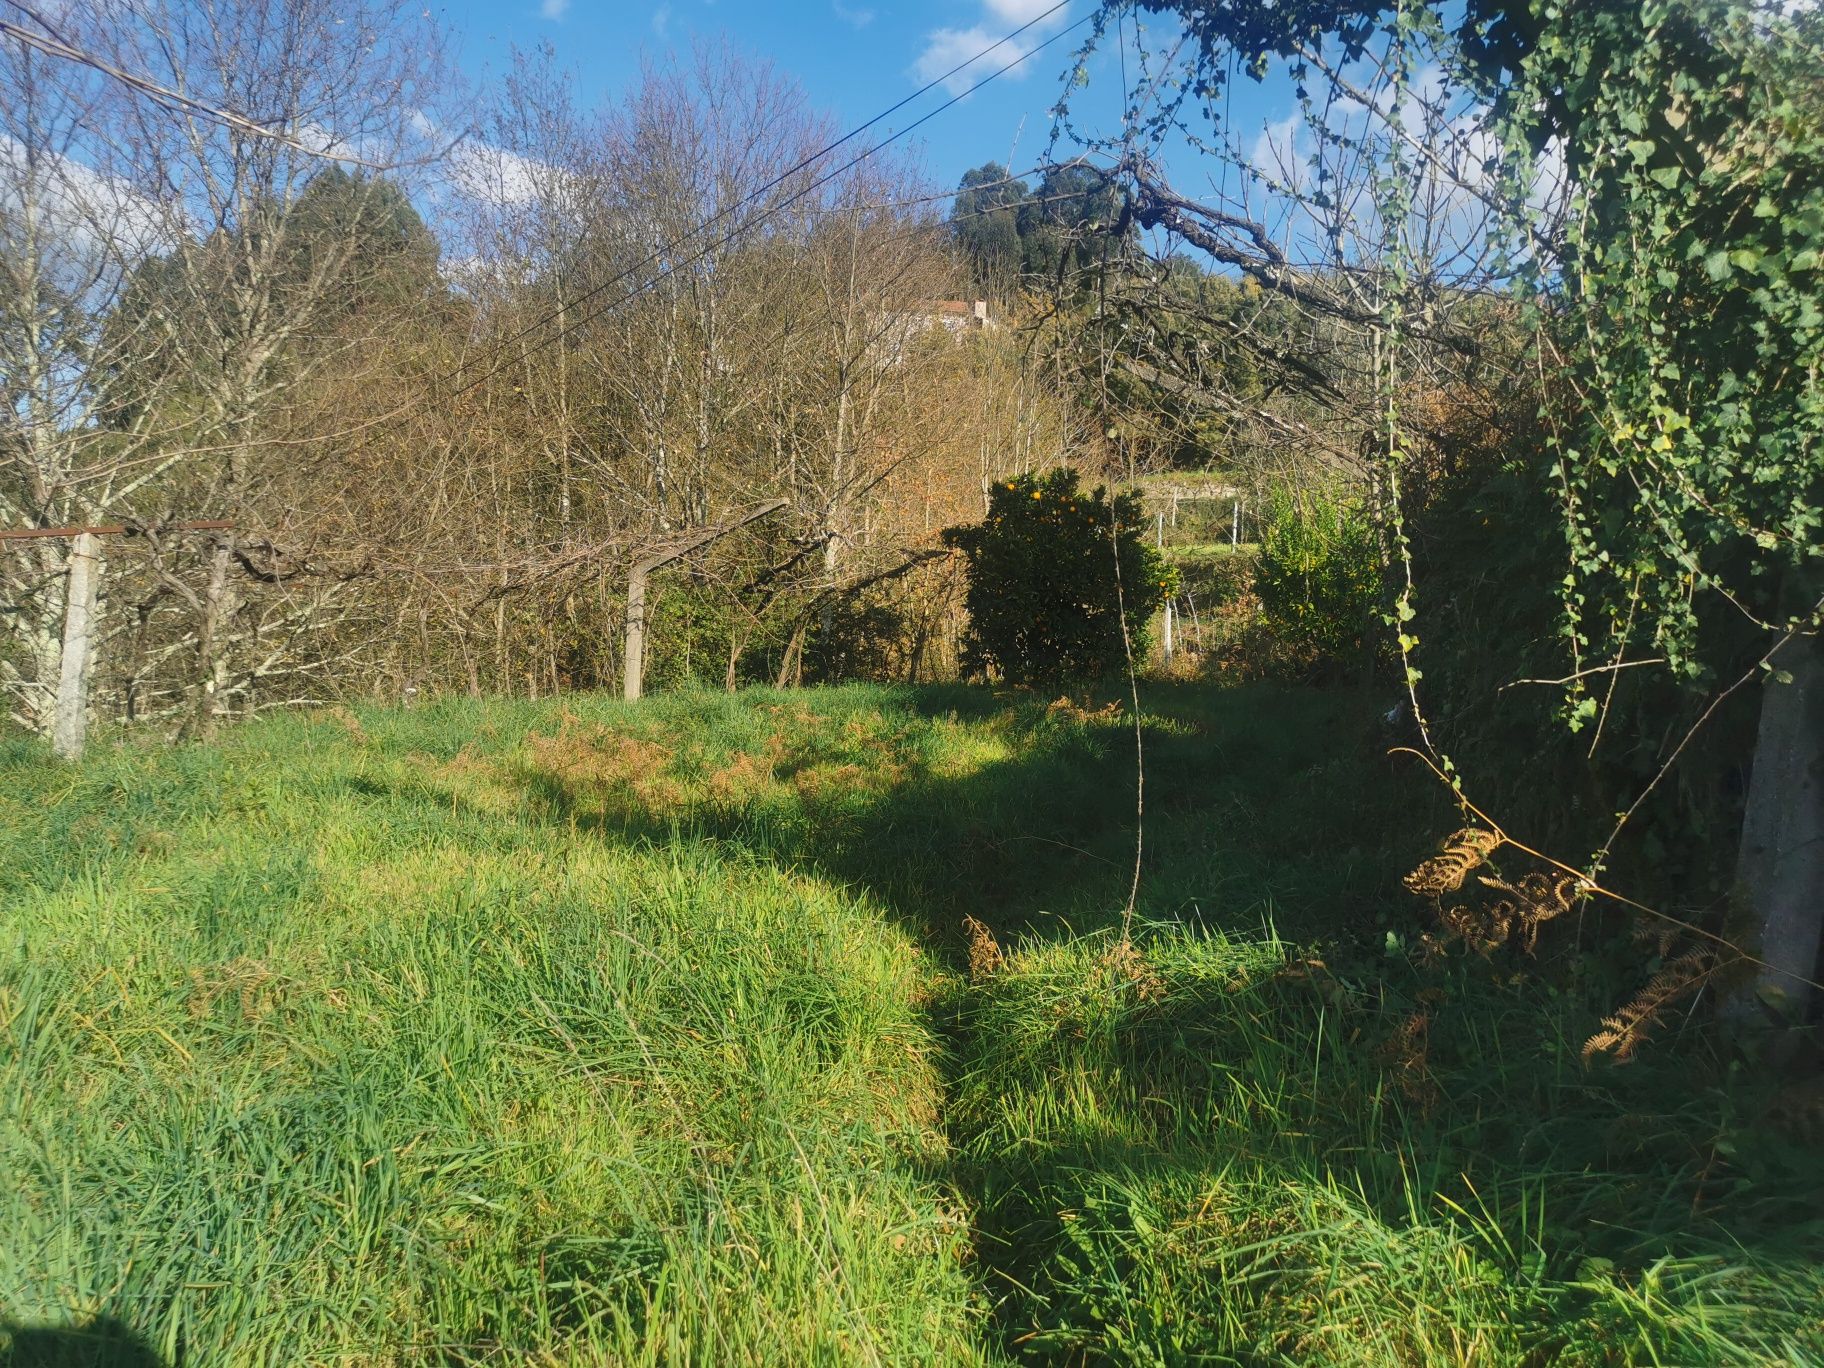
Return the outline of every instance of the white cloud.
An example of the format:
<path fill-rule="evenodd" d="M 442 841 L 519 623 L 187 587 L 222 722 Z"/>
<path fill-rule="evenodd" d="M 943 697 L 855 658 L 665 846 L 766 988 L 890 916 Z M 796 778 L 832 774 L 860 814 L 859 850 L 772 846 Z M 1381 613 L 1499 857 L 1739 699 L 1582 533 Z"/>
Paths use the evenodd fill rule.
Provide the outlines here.
<path fill-rule="evenodd" d="M 1008 25 L 1022 25 L 1033 21 L 1056 5 L 1057 0 L 986 0 L 988 15 Z"/>
<path fill-rule="evenodd" d="M 868 8 L 852 8 L 844 4 L 839 0 L 832 0 L 832 10 L 838 18 L 858 30 L 863 29 L 873 22 L 876 16 L 875 10 Z"/>
<path fill-rule="evenodd" d="M 664 39 L 668 38 L 670 25 L 673 13 L 671 3 L 661 3 L 651 16 L 651 26 L 653 31 L 659 38 Z"/>
<path fill-rule="evenodd" d="M 91 167 L 66 155 L 40 150 L 36 157 L 28 157 L 24 144 L 0 132 L 0 227 L 19 212 L 24 194 L 32 195 L 72 266 L 81 261 L 92 262 L 98 253 L 130 262 L 149 254 L 170 250 L 191 228 L 181 207 L 175 203 L 162 203 L 142 193 L 126 180 Z M 78 275 L 93 266 L 79 266 Z"/>
<path fill-rule="evenodd" d="M 1025 59 L 1030 50 L 1018 41 L 1006 44 L 984 58 L 976 57 L 994 43 L 997 36 L 979 25 L 962 30 L 943 28 L 931 33 L 914 69 L 921 82 L 930 82 L 944 76 L 945 87 L 959 95 L 1014 60 L 1020 60 L 1007 74 L 1016 76 L 1024 74 Z"/>
<path fill-rule="evenodd" d="M 1506 174 L 1519 176 L 1529 209 L 1550 219 L 1562 212 L 1567 185 L 1563 146 L 1555 142 L 1533 161 L 1517 166 L 1490 125 L 1491 111 L 1470 91 L 1453 84 L 1435 63 L 1422 66 L 1397 87 L 1368 65 L 1347 74 L 1356 92 L 1307 112 L 1298 109 L 1263 125 L 1246 152 L 1248 162 L 1262 174 L 1265 200 L 1250 215 L 1269 222 L 1299 253 L 1321 261 L 1331 252 L 1380 252 L 1392 227 L 1382 221 L 1361 155 L 1384 163 L 1397 150 L 1405 169 L 1408 208 L 1399 231 L 1407 247 L 1444 276 L 1482 268 L 1491 239 L 1508 232 L 1510 224 L 1500 199 L 1511 190 Z"/>
<path fill-rule="evenodd" d="M 360 153 L 355 145 L 322 125 L 311 121 L 307 121 L 291 129 L 291 138 L 300 145 L 321 156 L 338 159 L 360 159 Z"/>
<path fill-rule="evenodd" d="M 540 14 L 544 19 L 554 21 L 562 21 L 570 7 L 571 0 L 541 0 L 540 7 Z"/>
<path fill-rule="evenodd" d="M 561 173 L 548 164 L 472 138 L 459 144 L 448 154 L 447 166 L 452 187 L 465 198 L 501 206 L 526 205 L 550 193 Z"/>
<path fill-rule="evenodd" d="M 983 0 L 984 11 L 981 21 L 966 28 L 941 27 L 927 34 L 926 46 L 914 64 L 914 73 L 921 82 L 929 83 L 941 77 L 952 94 L 961 94 L 1005 68 L 1007 77 L 1023 77 L 1029 69 L 1029 58 L 1040 35 L 1067 17 L 1062 8 L 1043 25 L 1004 43 L 1011 30 L 1030 24 L 1055 6 L 1058 0 Z"/>
<path fill-rule="evenodd" d="M 1250 150 L 1249 161 L 1285 186 L 1296 188 L 1303 179 L 1302 170 L 1310 151 L 1303 138 L 1305 119 L 1301 112 L 1294 111 L 1282 119 L 1265 124 Z"/>

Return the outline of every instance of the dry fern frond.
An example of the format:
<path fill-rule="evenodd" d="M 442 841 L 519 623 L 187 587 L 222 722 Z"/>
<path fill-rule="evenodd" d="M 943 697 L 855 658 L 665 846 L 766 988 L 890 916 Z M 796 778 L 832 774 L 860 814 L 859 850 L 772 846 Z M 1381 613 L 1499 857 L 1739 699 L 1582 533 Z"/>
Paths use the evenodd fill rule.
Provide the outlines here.
<path fill-rule="evenodd" d="M 1718 968 L 1717 957 L 1711 949 L 1701 948 L 1688 952 L 1665 964 L 1632 999 L 1613 1015 L 1603 1019 L 1603 1029 L 1592 1035 L 1583 1045 L 1582 1056 L 1586 1064 L 1598 1053 L 1608 1053 L 1618 1065 L 1628 1063 L 1662 1020 L 1662 1013 L 1676 1001 L 1697 991 Z"/>
<path fill-rule="evenodd" d="M 1536 872 L 1525 875 L 1514 885 L 1489 876 L 1478 876 L 1478 881 L 1486 886 L 1509 895 L 1490 908 L 1490 915 L 1500 921 L 1503 941 L 1518 926 L 1521 932 L 1524 950 L 1529 954 L 1534 952 L 1541 924 L 1566 913 L 1584 888 L 1584 881 L 1577 876 L 1562 872 Z"/>
<path fill-rule="evenodd" d="M 1405 887 L 1419 896 L 1438 897 L 1458 890 L 1470 872 L 1484 863 L 1490 853 L 1502 844 L 1503 838 L 1496 833 L 1475 828 L 1465 828 L 1453 834 L 1442 843 L 1442 854 L 1426 859 L 1404 879 Z"/>
<path fill-rule="evenodd" d="M 971 978 L 977 981 L 990 977 L 1004 965 L 1005 956 L 989 928 L 972 915 L 966 915 L 963 920 L 963 929 L 968 941 L 969 966 Z"/>
<path fill-rule="evenodd" d="M 220 1002 L 231 1001 L 237 1004 L 240 1018 L 246 1025 L 258 1024 L 282 1009 L 292 996 L 306 989 L 307 985 L 296 979 L 277 973 L 262 961 L 245 955 L 224 963 L 190 970 L 191 989 L 186 1004 L 189 1015 L 197 1020 L 209 1016 Z M 318 995 L 337 1007 L 343 1005 L 341 994 L 333 990 L 319 991 Z"/>
<path fill-rule="evenodd" d="M 1429 1068 L 1429 1011 L 1419 1010 L 1404 1018 L 1380 1047 L 1381 1063 L 1393 1074 L 1402 1094 L 1422 1109 L 1429 1110 L 1439 1096 L 1439 1090 Z"/>
<path fill-rule="evenodd" d="M 1680 935 L 1680 929 L 1674 925 L 1641 916 L 1634 918 L 1630 930 L 1630 937 L 1635 943 L 1644 947 L 1652 947 L 1654 953 L 1662 959 L 1670 955 Z"/>
<path fill-rule="evenodd" d="M 1456 905 L 1440 910 L 1439 917 L 1446 929 L 1467 943 L 1484 957 L 1507 942 L 1512 930 L 1511 904 L 1505 901 L 1488 908 L 1478 908 L 1465 905 Z"/>

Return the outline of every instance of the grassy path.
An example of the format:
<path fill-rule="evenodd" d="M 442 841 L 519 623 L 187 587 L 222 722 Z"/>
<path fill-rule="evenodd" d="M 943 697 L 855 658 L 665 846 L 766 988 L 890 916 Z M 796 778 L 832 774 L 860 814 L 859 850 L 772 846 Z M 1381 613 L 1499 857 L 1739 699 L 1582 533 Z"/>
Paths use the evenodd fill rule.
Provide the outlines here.
<path fill-rule="evenodd" d="M 1690 1139 L 1742 1128 L 1752 1097 L 1693 1085 L 1689 1058 L 1598 1084 L 1574 1068 L 1581 1011 L 1465 965 L 1424 974 L 1377 944 L 1409 929 L 1393 880 L 1432 831 L 1368 745 L 1348 702 L 1317 695 L 1168 690 L 1149 734 L 1150 851 L 1140 953 L 1121 952 L 1107 931 L 1125 890 L 1129 767 L 1120 719 L 969 691 L 852 690 L 548 704 L 476 703 L 271 720 L 206 749 L 119 751 L 70 772 L 21 747 L 0 755 L 0 1173 L 0 1360 L 124 1364 L 1274 1362 L 1298 1363 L 1817 1362 L 1824 1351 L 1818 1230 L 1791 1207 L 1805 1154 L 1776 1140 L 1705 1154 Z M 85 1334 L 118 1337 L 114 1357 L 57 1359 Z M 979 918 L 973 974 L 962 917 Z"/>

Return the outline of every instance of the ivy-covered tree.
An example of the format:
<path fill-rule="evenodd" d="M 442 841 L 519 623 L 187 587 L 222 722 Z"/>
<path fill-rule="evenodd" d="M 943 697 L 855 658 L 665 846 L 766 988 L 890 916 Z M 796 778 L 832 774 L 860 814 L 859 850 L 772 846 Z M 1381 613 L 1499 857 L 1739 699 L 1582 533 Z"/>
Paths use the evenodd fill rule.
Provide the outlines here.
<path fill-rule="evenodd" d="M 1566 314 L 1552 336 L 1570 365 L 1548 476 L 1560 487 L 1569 561 L 1562 596 L 1573 724 L 1597 718 L 1602 694 L 1589 670 L 1612 661 L 1661 659 L 1677 676 L 1713 690 L 1758 677 L 1766 684 L 1740 860 L 1741 894 L 1752 910 L 1764 994 L 1801 1002 L 1818 965 L 1824 883 L 1824 655 L 1817 640 L 1824 607 L 1824 110 L 1824 57 L 1776 19 L 1714 1 L 1568 7 L 1538 39 L 1520 74 L 1527 87 L 1559 91 L 1555 105 L 1515 111 L 1515 123 L 1533 138 L 1563 137 L 1574 185 L 1574 230 L 1562 262 Z M 1756 634 L 1749 665 L 1709 648 L 1725 626 Z M 1586 62 L 1593 52 L 1609 54 L 1599 80 Z"/>
<path fill-rule="evenodd" d="M 1824 284 L 1824 71 L 1815 16 L 1793 7 L 1714 0 L 1465 1 L 1295 0 L 1267 7 L 1202 0 L 1137 0 L 1137 9 L 1170 16 L 1183 31 L 1182 58 L 1142 131 L 1184 127 L 1207 146 L 1226 145 L 1222 92 L 1235 73 L 1287 72 L 1308 108 L 1323 109 L 1326 94 L 1380 120 L 1377 134 L 1348 133 L 1381 167 L 1361 203 L 1381 233 L 1375 255 L 1348 264 L 1370 287 L 1338 292 L 1294 264 L 1238 205 L 1202 206 L 1174 194 L 1148 165 L 1124 161 L 1125 182 L 1141 223 L 1181 233 L 1231 267 L 1314 312 L 1353 317 L 1375 335 L 1382 408 L 1363 443 L 1380 454 L 1386 544 L 1400 580 L 1412 566 L 1398 499 L 1415 448 L 1411 414 L 1399 404 L 1401 343 L 1429 326 L 1441 288 L 1415 245 L 1413 187 L 1434 171 L 1415 133 L 1424 111 L 1418 56 L 1475 99 L 1456 127 L 1479 152 L 1454 192 L 1495 208 L 1505 224 L 1508 275 L 1532 316 L 1535 375 L 1547 437 L 1514 460 L 1556 502 L 1563 556 L 1554 567 L 1570 726 L 1596 723 L 1618 672 L 1650 669 L 1718 701 L 1755 680 L 1765 685 L 1740 861 L 1740 895 L 1752 913 L 1744 947 L 1762 963 L 1762 993 L 1799 1012 L 1817 974 L 1824 883 L 1824 653 L 1818 645 L 1824 598 Z M 1409 679 L 1416 687 L 1427 647 L 1423 580 L 1402 592 L 1396 616 Z M 1548 207 L 1529 174 L 1560 161 L 1569 193 Z M 1364 103 L 1352 81 L 1374 70 L 1384 99 Z M 1293 190 L 1318 209 L 1335 204 L 1332 185 Z M 1098 22 L 1108 28 L 1135 0 L 1104 0 Z M 1661 773 L 1686 750 L 1677 737 L 1661 748 Z M 1434 750 L 1448 770 L 1448 738 L 1434 738 Z"/>

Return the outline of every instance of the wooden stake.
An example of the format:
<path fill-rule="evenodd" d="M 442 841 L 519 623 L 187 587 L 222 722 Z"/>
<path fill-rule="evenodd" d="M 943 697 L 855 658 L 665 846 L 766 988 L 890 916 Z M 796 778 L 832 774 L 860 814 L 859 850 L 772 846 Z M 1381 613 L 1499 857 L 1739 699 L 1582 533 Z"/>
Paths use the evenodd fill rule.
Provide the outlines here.
<path fill-rule="evenodd" d="M 623 689 L 625 701 L 637 701 L 642 697 L 648 579 L 653 572 L 734 531 L 789 506 L 789 500 L 781 498 L 758 505 L 715 525 L 700 529 L 667 546 L 636 557 L 629 570 L 623 670 Z"/>

